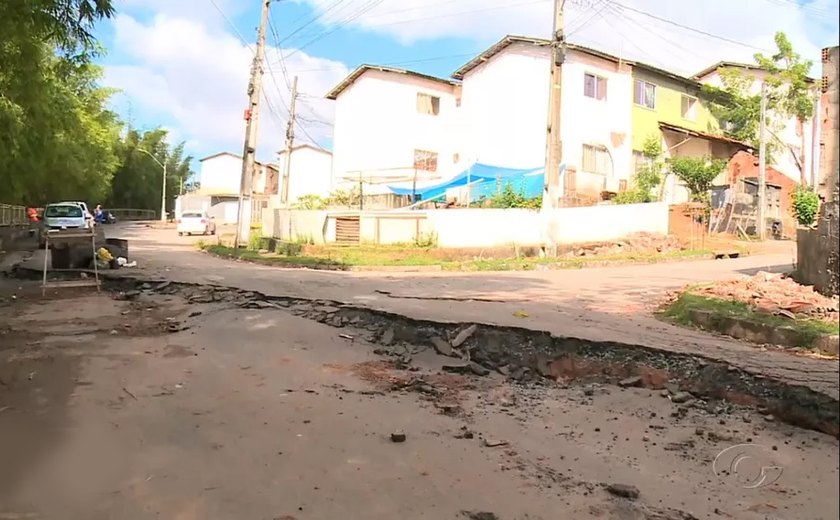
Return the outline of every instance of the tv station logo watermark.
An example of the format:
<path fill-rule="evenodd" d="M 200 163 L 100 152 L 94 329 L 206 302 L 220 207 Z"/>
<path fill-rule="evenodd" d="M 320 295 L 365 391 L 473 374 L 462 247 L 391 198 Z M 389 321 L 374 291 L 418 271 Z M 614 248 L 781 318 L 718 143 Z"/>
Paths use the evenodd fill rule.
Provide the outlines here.
<path fill-rule="evenodd" d="M 748 443 L 735 445 L 722 450 L 715 458 L 712 465 L 715 475 L 725 481 L 745 489 L 760 489 L 771 485 L 779 481 L 784 471 L 778 460 L 777 452 L 766 446 Z"/>

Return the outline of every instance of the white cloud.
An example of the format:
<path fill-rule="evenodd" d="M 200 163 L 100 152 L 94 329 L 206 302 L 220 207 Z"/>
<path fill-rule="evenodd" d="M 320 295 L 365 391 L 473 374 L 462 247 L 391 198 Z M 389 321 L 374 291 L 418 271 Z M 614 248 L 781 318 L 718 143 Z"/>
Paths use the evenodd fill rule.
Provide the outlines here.
<path fill-rule="evenodd" d="M 114 45 L 120 56 L 126 57 L 122 64 L 106 67 L 106 84 L 123 90 L 132 103 L 132 110 L 160 116 L 170 121 L 182 137 L 196 147 L 189 151 L 201 154 L 224 150 L 240 152 L 244 136 L 244 110 L 247 106 L 247 84 L 253 53 L 239 38 L 196 19 L 173 15 L 159 14 L 145 24 L 128 15 L 120 15 L 114 21 L 115 36 Z M 332 107 L 322 96 L 348 73 L 347 68 L 341 63 L 310 56 L 298 51 L 284 62 L 288 78 L 300 71 L 299 91 L 308 95 L 300 106 L 300 116 L 311 122 L 303 124 L 315 140 L 321 141 L 331 135 L 331 128 L 313 121 L 332 121 Z M 258 156 L 262 159 L 273 159 L 273 153 L 284 144 L 289 94 L 275 49 L 268 49 L 268 69 L 262 82 L 268 102 L 262 104 L 259 116 Z M 307 137 L 298 129 L 298 139 L 306 141 Z"/>
<path fill-rule="evenodd" d="M 815 0 L 799 8 L 793 0 L 682 0 L 566 0 L 566 28 L 570 41 L 587 45 L 683 73 L 695 72 L 718 60 L 751 61 L 757 49 L 774 49 L 773 34 L 781 29 L 789 36 L 798 52 L 816 61 L 821 47 L 837 44 L 838 0 Z M 352 26 L 396 38 L 404 44 L 444 37 L 474 39 L 478 48 L 506 34 L 548 37 L 551 31 L 552 0 L 386 0 L 371 4 L 370 0 L 299 0 L 313 5 L 322 15 L 322 22 L 328 26 Z M 633 11 L 630 8 L 685 26 L 746 44 L 740 45 L 697 33 Z"/>

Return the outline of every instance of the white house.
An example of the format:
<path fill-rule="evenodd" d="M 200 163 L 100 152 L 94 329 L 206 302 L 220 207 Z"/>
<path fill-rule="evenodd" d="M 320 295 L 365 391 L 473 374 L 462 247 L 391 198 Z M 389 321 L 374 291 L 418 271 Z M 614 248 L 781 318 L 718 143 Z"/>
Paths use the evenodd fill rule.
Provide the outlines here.
<path fill-rule="evenodd" d="M 523 168 L 540 167 L 545 161 L 551 49 L 549 40 L 514 36 L 507 36 L 456 71 L 452 76 L 462 81 L 462 105 L 468 131 L 464 138 L 466 155 L 483 163 L 502 167 Z M 631 134 L 633 81 L 631 65 L 619 58 L 589 48 L 568 44 L 562 71 L 561 131 L 563 162 L 566 166 L 566 175 L 561 176 L 561 193 L 583 193 L 595 197 L 604 189 L 618 191 L 619 181 L 628 179 L 633 171 Z"/>
<path fill-rule="evenodd" d="M 396 68 L 361 65 L 326 95 L 327 99 L 335 100 L 334 143 L 332 165 L 334 186 L 339 186 L 361 181 L 367 182 L 366 193 L 375 192 L 378 185 L 381 192 L 387 192 L 386 183 L 417 180 L 421 182 L 450 177 L 463 169 L 463 129 L 460 123 L 460 86 L 458 82 Z"/>
<path fill-rule="evenodd" d="M 242 171 L 242 156 L 228 152 L 219 152 L 199 160 L 201 165 L 199 174 L 200 186 L 198 193 L 202 195 L 228 195 L 239 194 Z M 258 194 L 272 195 L 278 193 L 279 171 L 276 165 L 256 162 L 253 183 L 253 193 Z"/>
<path fill-rule="evenodd" d="M 798 182 L 801 178 L 810 179 L 815 179 L 819 150 L 818 145 L 819 139 L 815 137 L 815 126 L 812 119 L 801 124 L 796 118 L 790 118 L 781 123 L 779 130 L 776 135 L 783 145 L 769 163 L 775 168 L 788 177 Z M 754 95 L 760 94 L 762 84 L 769 72 L 757 66 L 724 61 L 717 63 L 698 73 L 693 77 L 699 82 L 721 88 L 723 84 L 722 71 L 728 69 L 735 69 L 740 71 L 742 75 L 752 80 L 749 94 Z M 817 100 L 817 93 L 815 92 L 815 103 Z M 769 119 L 775 119 L 772 114 Z"/>
<path fill-rule="evenodd" d="M 282 203 L 288 200 L 292 204 L 300 197 L 306 195 L 316 195 L 320 197 L 327 197 L 333 188 L 332 153 L 319 147 L 309 144 L 300 144 L 292 148 L 290 156 L 288 187 L 284 189 L 287 154 L 285 150 L 278 152 L 278 166 L 280 173 L 280 183 L 279 192 Z"/>

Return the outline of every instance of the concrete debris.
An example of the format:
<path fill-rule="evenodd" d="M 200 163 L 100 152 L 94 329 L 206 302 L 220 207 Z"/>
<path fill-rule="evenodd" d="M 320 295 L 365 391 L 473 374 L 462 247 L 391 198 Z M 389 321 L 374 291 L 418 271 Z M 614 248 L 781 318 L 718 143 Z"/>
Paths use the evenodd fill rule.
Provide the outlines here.
<path fill-rule="evenodd" d="M 442 371 L 450 373 L 465 374 L 471 372 L 470 363 L 461 363 L 457 364 L 442 365 L 441 369 Z"/>
<path fill-rule="evenodd" d="M 461 429 L 455 436 L 456 439 L 473 439 L 474 437 L 474 433 L 465 426 L 462 426 Z"/>
<path fill-rule="evenodd" d="M 488 375 L 490 372 L 490 370 L 483 366 L 479 364 L 474 362 L 470 362 L 469 367 L 470 371 L 474 374 L 482 377 Z"/>
<path fill-rule="evenodd" d="M 385 346 L 389 346 L 394 342 L 395 332 L 393 328 L 387 328 L 383 333 L 380 339 L 380 343 Z"/>
<path fill-rule="evenodd" d="M 671 401 L 678 404 L 685 403 L 691 400 L 693 396 L 689 393 L 680 391 L 671 396 Z"/>
<path fill-rule="evenodd" d="M 650 233 L 637 233 L 615 242 L 598 244 L 573 250 L 566 253 L 566 257 L 594 257 L 617 256 L 632 253 L 643 253 L 643 254 L 676 252 L 684 249 L 678 238 L 671 235 L 662 235 Z"/>
<path fill-rule="evenodd" d="M 632 500 L 639 498 L 640 494 L 639 490 L 635 486 L 623 484 L 614 483 L 606 486 L 606 490 L 613 495 Z"/>
<path fill-rule="evenodd" d="M 400 431 L 396 431 L 390 434 L 390 440 L 395 443 L 400 443 L 405 442 L 406 438 L 406 434 L 404 432 Z"/>
<path fill-rule="evenodd" d="M 432 346 L 434 347 L 438 354 L 451 357 L 453 354 L 453 350 L 451 345 L 446 341 L 442 338 L 438 336 L 433 336 L 431 339 Z"/>
<path fill-rule="evenodd" d="M 495 439 L 490 438 L 486 438 L 482 440 L 485 447 L 504 447 L 509 445 L 509 442 L 505 440 Z"/>
<path fill-rule="evenodd" d="M 813 287 L 801 285 L 786 275 L 761 271 L 752 276 L 734 280 L 718 282 L 711 286 L 697 289 L 691 291 L 697 294 L 745 303 L 760 311 L 792 318 L 799 316 L 806 316 L 836 323 L 840 317 L 838 313 L 838 298 L 826 297 L 815 291 Z"/>
<path fill-rule="evenodd" d="M 618 385 L 621 387 L 638 387 L 642 386 L 642 378 L 639 376 L 632 376 L 619 381 Z"/>
<path fill-rule="evenodd" d="M 464 344 L 477 330 L 477 327 L 474 323 L 458 333 L 452 341 L 451 344 L 452 347 L 457 348 Z"/>

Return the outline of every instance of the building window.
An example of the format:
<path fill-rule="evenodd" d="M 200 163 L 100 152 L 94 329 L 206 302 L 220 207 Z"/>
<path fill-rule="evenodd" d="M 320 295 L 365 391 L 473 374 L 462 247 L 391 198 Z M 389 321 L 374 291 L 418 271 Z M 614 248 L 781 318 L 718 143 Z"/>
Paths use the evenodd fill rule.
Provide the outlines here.
<path fill-rule="evenodd" d="M 681 101 L 681 106 L 682 118 L 686 120 L 692 121 L 696 120 L 697 105 L 698 99 L 690 96 L 683 95 Z"/>
<path fill-rule="evenodd" d="M 584 75 L 584 96 L 599 100 L 605 100 L 606 96 L 607 82 L 606 78 L 594 74 L 586 73 Z"/>
<path fill-rule="evenodd" d="M 582 171 L 590 173 L 608 176 L 611 171 L 611 162 L 609 154 L 605 146 L 583 144 Z"/>
<path fill-rule="evenodd" d="M 414 169 L 429 172 L 437 172 L 438 154 L 435 152 L 421 150 L 414 150 Z"/>
<path fill-rule="evenodd" d="M 417 111 L 422 114 L 433 115 L 438 116 L 440 109 L 440 98 L 429 94 L 422 93 L 418 93 L 416 101 Z"/>
<path fill-rule="evenodd" d="M 656 85 L 642 80 L 634 80 L 634 103 L 641 106 L 651 109 L 655 109 Z"/>
<path fill-rule="evenodd" d="M 652 161 L 649 157 L 645 156 L 643 152 L 634 149 L 633 153 L 634 169 L 634 173 L 640 172 L 644 167 L 648 167 L 652 166 Z"/>

